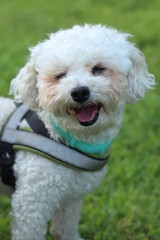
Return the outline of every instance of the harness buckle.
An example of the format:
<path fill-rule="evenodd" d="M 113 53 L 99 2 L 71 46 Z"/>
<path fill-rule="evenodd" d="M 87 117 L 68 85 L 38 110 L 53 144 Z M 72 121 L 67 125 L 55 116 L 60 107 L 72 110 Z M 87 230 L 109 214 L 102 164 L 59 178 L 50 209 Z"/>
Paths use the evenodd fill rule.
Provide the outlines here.
<path fill-rule="evenodd" d="M 14 153 L 12 144 L 1 141 L 0 142 L 0 175 L 3 183 L 14 187 L 15 185 L 15 178 L 13 173 L 13 169 L 12 169 L 14 162 Z"/>
<path fill-rule="evenodd" d="M 1 141 L 0 142 L 0 166 L 3 167 L 8 167 L 12 165 L 13 165 L 14 153 L 12 144 Z"/>

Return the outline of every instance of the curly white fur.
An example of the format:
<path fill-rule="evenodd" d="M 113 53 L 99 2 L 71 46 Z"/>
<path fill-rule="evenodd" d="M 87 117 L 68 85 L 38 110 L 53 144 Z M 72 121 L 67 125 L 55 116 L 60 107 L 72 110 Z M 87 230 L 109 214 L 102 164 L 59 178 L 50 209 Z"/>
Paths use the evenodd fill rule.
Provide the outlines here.
<path fill-rule="evenodd" d="M 154 87 L 154 76 L 149 73 L 147 67 L 143 54 L 131 43 L 126 39 L 131 35 L 122 33 L 114 29 L 99 25 L 86 25 L 84 26 L 75 26 L 71 29 L 67 30 L 63 30 L 51 35 L 47 40 L 30 49 L 31 53 L 28 63 L 22 68 L 16 78 L 11 81 L 11 91 L 14 95 L 16 101 L 22 101 L 32 109 L 36 110 L 49 132 L 51 137 L 57 141 L 61 138 L 53 127 L 50 122 L 49 116 L 51 113 L 55 121 L 60 127 L 69 132 L 77 138 L 87 143 L 103 143 L 106 139 L 110 140 L 114 140 L 118 133 L 123 119 L 124 103 L 133 103 L 144 97 L 145 92 Z M 76 240 L 80 239 L 78 232 L 78 224 L 80 216 L 80 210 L 83 198 L 86 194 L 96 188 L 100 183 L 106 172 L 106 167 L 99 171 L 92 173 L 75 171 L 52 162 L 36 155 L 23 151 L 19 151 L 16 155 L 14 170 L 16 178 L 16 190 L 12 195 L 12 240 L 44 240 L 47 232 L 47 224 L 53 215 L 51 229 L 51 233 L 56 239 L 67 240 Z M 77 108 L 86 108 L 93 105 L 96 106 L 100 103 L 99 116 L 95 123 L 87 127 L 80 124 L 75 113 Z M 78 103 L 74 101 L 71 95 L 71 90 L 81 86 L 86 86 L 90 92 L 89 98 L 84 103 Z M 14 109 L 14 105 L 12 101 L 8 99 L 0 98 L 1 107 L 0 124 L 1 129 L 9 114 Z M 0 184 L 0 187 L 4 189 L 4 185 Z"/>

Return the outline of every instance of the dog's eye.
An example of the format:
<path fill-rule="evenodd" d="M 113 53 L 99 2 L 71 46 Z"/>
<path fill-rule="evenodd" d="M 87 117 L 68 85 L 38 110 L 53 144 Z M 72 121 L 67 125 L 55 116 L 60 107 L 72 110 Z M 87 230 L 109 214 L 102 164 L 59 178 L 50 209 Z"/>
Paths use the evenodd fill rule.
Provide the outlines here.
<path fill-rule="evenodd" d="M 96 76 L 103 74 L 106 69 L 106 68 L 100 65 L 97 65 L 93 67 L 92 70 L 92 74 Z"/>
<path fill-rule="evenodd" d="M 59 80 L 64 77 L 66 76 L 66 72 L 61 72 L 63 73 L 60 73 L 56 75 L 55 76 L 56 79 Z"/>

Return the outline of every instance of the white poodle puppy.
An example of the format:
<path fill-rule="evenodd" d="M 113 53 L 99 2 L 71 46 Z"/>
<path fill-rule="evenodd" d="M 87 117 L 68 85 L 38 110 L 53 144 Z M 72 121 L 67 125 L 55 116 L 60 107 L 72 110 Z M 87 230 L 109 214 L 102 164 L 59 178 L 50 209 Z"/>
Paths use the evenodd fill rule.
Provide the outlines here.
<path fill-rule="evenodd" d="M 75 26 L 71 29 L 58 31 L 57 33 L 50 34 L 49 38 L 30 49 L 30 59 L 11 83 L 11 91 L 14 95 L 16 102 L 22 102 L 29 108 L 36 112 L 48 131 L 50 138 L 63 143 L 65 149 L 78 150 L 73 156 L 73 162 L 78 160 L 78 164 L 82 164 L 78 154 L 83 153 L 82 157 L 92 156 L 100 159 L 105 158 L 111 144 L 118 134 L 123 118 L 124 107 L 126 103 L 134 103 L 143 98 L 146 91 L 153 88 L 155 83 L 154 76 L 149 73 L 143 54 L 136 48 L 134 44 L 128 41 L 129 34 L 119 32 L 114 29 L 99 25 L 86 25 L 82 26 Z M 29 151 L 23 149 L 15 152 L 13 169 L 16 181 L 14 189 L 0 182 L 1 191 L 12 191 L 12 240 L 44 240 L 46 237 L 48 221 L 52 219 L 50 232 L 54 239 L 69 240 L 76 240 L 80 239 L 78 232 L 78 224 L 80 217 L 81 206 L 85 195 L 98 187 L 106 172 L 106 166 L 102 166 L 96 169 L 80 169 L 54 161 Z M 0 131 L 4 126 L 5 122 L 16 107 L 14 102 L 10 99 L 0 98 Z M 24 120 L 23 126 L 28 125 Z"/>

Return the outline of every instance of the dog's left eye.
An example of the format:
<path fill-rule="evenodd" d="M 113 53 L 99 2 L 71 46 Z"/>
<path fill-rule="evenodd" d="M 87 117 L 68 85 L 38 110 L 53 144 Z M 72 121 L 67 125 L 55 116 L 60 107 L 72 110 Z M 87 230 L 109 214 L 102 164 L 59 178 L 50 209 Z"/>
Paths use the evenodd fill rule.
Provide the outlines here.
<path fill-rule="evenodd" d="M 92 74 L 96 76 L 103 74 L 106 69 L 106 68 L 100 65 L 97 65 L 93 67 L 92 70 Z"/>
<path fill-rule="evenodd" d="M 66 72 L 61 72 L 63 73 L 60 73 L 56 75 L 55 76 L 56 79 L 59 80 L 64 77 L 66 76 Z"/>

